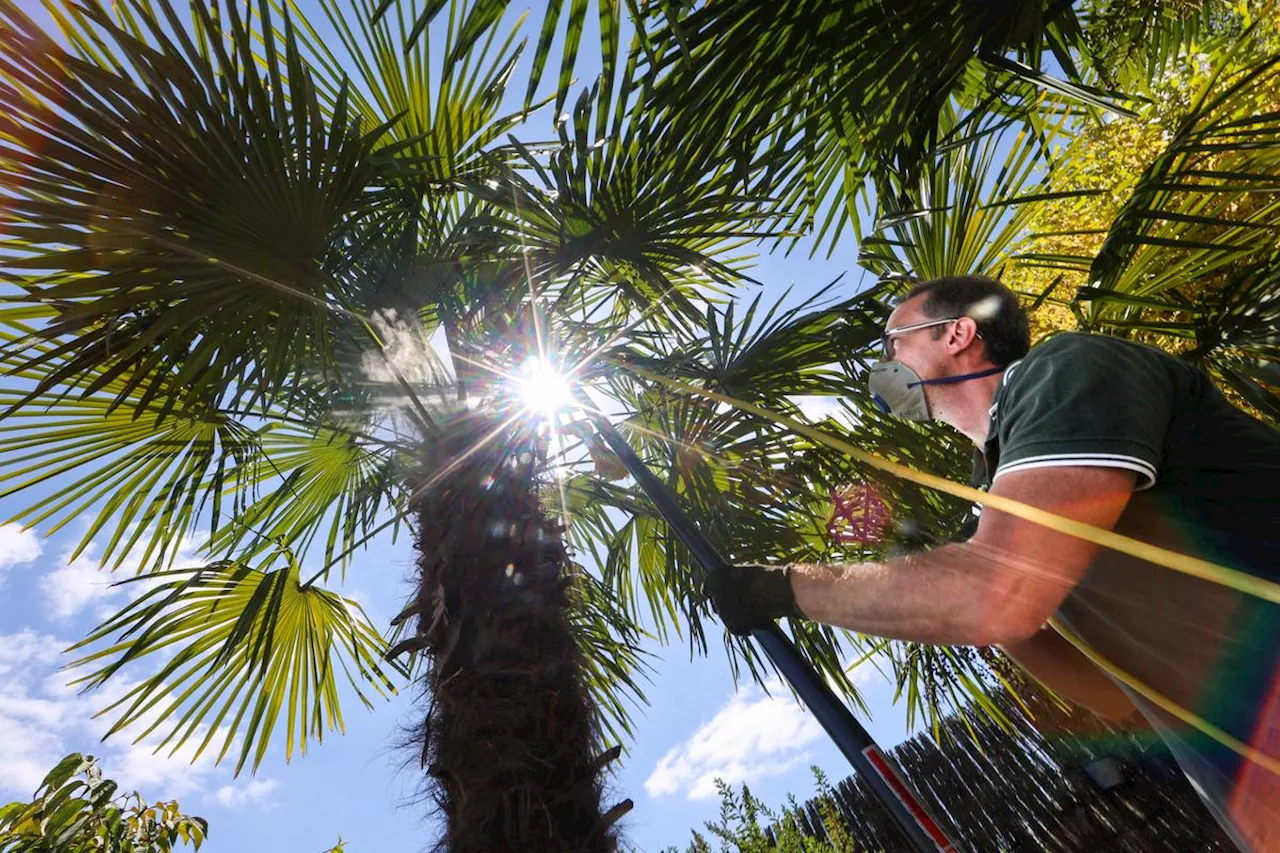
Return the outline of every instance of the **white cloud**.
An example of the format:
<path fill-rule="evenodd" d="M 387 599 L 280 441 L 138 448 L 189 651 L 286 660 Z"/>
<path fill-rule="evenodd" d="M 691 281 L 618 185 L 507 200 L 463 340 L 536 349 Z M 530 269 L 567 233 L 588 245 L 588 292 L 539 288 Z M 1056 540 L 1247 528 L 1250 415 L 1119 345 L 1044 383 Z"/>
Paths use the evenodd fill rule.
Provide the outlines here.
<path fill-rule="evenodd" d="M 701 725 L 688 740 L 670 750 L 659 762 L 644 784 L 649 796 L 658 797 L 683 791 L 689 800 L 707 799 L 716 796 L 714 781 L 719 778 L 728 783 L 753 782 L 766 777 L 785 773 L 810 757 L 803 748 L 824 734 L 816 719 L 803 709 L 782 685 L 775 682 L 770 685 L 770 696 L 755 686 L 735 695 L 711 720 Z"/>
<path fill-rule="evenodd" d="M 3 635 L 0 644 L 0 681 L 0 691 L 4 684 L 16 678 L 19 672 L 31 666 L 47 666 L 57 661 L 61 651 L 67 644 L 48 635 L 38 635 L 29 629 L 13 634 Z"/>
<path fill-rule="evenodd" d="M 56 733 L 54 723 L 62 717 L 61 708 L 40 698 L 28 695 L 25 684 L 34 674 L 52 668 L 64 643 L 52 637 L 26 630 L 15 634 L 0 635 L 0 788 L 28 793 L 36 788 L 45 774 L 62 755 L 60 739 Z"/>
<path fill-rule="evenodd" d="M 716 797 L 715 779 L 719 778 L 729 784 L 748 783 L 783 774 L 809 761 L 810 755 L 804 748 L 825 734 L 818 722 L 793 696 L 785 685 L 775 678 L 768 683 L 768 693 L 755 685 L 733 695 L 711 720 L 703 723 L 685 742 L 669 750 L 657 764 L 644 784 L 647 793 L 655 798 L 683 791 L 689 801 Z M 859 689 L 887 680 L 880 667 L 887 666 L 888 660 L 878 653 L 849 670 L 850 681 Z"/>
<path fill-rule="evenodd" d="M 261 808 L 270 807 L 274 803 L 268 798 L 270 794 L 278 788 L 279 784 L 277 780 L 270 778 L 253 779 L 243 786 L 228 785 L 218 788 L 214 795 L 215 800 L 221 805 L 227 808 L 242 808 L 251 803 Z"/>
<path fill-rule="evenodd" d="M 802 415 L 811 422 L 818 422 L 828 417 L 838 417 L 844 412 L 838 397 L 823 395 L 797 395 L 789 398 L 799 409 Z"/>
<path fill-rule="evenodd" d="M 96 720 L 92 715 L 123 696 L 137 683 L 117 675 L 101 688 L 84 695 L 67 683 L 80 673 L 59 672 L 60 653 L 71 641 L 26 630 L 0 636 L 0 792 L 17 796 L 31 796 L 43 777 L 62 756 L 75 751 L 97 755 L 107 776 L 117 781 L 124 791 L 138 790 L 149 799 L 176 797 L 207 791 L 216 784 L 229 785 L 231 777 L 230 767 L 216 767 L 213 760 L 225 734 L 218 732 L 209 749 L 193 763 L 194 753 L 206 730 L 198 731 L 175 755 L 167 748 L 157 753 L 154 749 L 168 729 L 163 726 L 138 744 L 130 742 L 153 722 L 166 704 L 161 702 L 131 728 L 101 742 L 116 717 L 110 714 Z"/>
<path fill-rule="evenodd" d="M 77 557 L 71 558 L 72 551 L 63 552 L 58 566 L 43 576 L 39 585 L 54 618 L 66 620 L 81 613 L 92 605 L 99 605 L 97 616 L 106 616 L 115 609 L 107 604 L 128 594 L 138 595 L 148 587 L 145 582 L 130 586 L 112 586 L 118 581 L 136 576 L 141 563 L 144 548 L 134 549 L 135 555 L 128 556 L 116 570 L 110 571 L 102 567 L 99 544 L 92 542 Z M 176 569 L 200 564 L 204 562 L 197 551 L 207 540 L 207 533 L 180 539 L 173 565 Z"/>
<path fill-rule="evenodd" d="M 32 562 L 40 556 L 43 550 L 42 544 L 34 531 L 13 523 L 0 524 L 0 582 L 2 584 L 7 568 Z"/>
<path fill-rule="evenodd" d="M 84 553 L 72 560 L 64 561 L 68 555 L 64 555 L 62 564 L 45 575 L 40 582 L 40 588 L 50 608 L 50 615 L 59 619 L 66 619 L 79 613 L 91 604 L 103 601 L 119 594 L 121 590 L 112 587 L 113 580 L 108 572 L 100 567 L 97 561 Z"/>

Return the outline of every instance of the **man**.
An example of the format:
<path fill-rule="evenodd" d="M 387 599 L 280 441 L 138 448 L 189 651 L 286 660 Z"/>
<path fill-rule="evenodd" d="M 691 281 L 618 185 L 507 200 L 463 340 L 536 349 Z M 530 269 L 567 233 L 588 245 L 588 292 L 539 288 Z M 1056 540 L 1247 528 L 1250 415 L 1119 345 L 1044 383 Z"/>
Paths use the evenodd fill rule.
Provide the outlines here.
<path fill-rule="evenodd" d="M 969 540 L 880 563 L 729 568 L 708 579 L 708 589 L 729 629 L 741 634 L 781 616 L 804 617 L 864 633 L 936 644 L 997 645 L 1051 689 L 1105 716 L 1121 719 L 1140 711 L 1166 741 L 1214 814 L 1243 851 L 1280 851 L 1280 606 L 1264 600 L 987 507 Z M 1015 295 L 995 281 L 979 278 L 944 278 L 917 285 L 893 311 L 884 334 L 884 360 L 871 370 L 870 386 L 883 408 L 904 418 L 947 422 L 976 444 L 976 484 L 1001 497 L 1272 581 L 1280 580 L 1280 435 L 1227 403 L 1205 374 L 1158 350 L 1105 336 L 1058 334 L 1029 352 L 1029 325 Z"/>

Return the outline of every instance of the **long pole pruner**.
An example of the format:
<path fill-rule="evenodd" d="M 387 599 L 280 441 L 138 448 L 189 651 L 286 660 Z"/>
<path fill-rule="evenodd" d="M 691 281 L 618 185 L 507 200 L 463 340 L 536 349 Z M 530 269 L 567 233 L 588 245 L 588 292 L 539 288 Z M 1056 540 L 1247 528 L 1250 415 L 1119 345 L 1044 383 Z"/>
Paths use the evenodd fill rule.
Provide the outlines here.
<path fill-rule="evenodd" d="M 751 635 L 868 786 L 876 798 L 892 817 L 906 839 L 918 853 L 961 853 L 962 848 L 946 834 L 904 778 L 893 760 L 881 750 L 870 735 L 775 623 L 752 631 Z M 705 574 L 730 566 L 680 507 L 673 492 L 653 474 L 607 419 L 597 414 L 593 421 L 602 438 L 654 504 L 671 529 L 693 556 Z"/>

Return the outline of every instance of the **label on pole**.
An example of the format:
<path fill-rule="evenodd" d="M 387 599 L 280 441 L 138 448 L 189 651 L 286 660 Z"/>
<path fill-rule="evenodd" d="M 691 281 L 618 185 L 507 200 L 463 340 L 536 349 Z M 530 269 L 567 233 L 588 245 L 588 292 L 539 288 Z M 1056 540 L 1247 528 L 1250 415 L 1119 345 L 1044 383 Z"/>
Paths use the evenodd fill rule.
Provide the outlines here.
<path fill-rule="evenodd" d="M 929 814 L 914 793 L 881 752 L 877 746 L 871 745 L 864 748 L 861 752 L 904 807 L 912 816 L 918 825 L 931 839 L 940 853 L 958 853 L 958 849 Z"/>

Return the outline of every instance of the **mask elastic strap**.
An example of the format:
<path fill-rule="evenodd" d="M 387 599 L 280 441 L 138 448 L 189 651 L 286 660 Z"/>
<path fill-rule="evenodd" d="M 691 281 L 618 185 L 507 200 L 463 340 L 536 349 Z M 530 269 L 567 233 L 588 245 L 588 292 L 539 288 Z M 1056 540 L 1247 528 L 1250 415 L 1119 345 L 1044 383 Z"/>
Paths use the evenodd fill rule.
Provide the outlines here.
<path fill-rule="evenodd" d="M 918 385 L 935 384 L 945 385 L 950 384 L 957 384 L 962 382 L 984 377 L 1005 371 L 1006 367 L 995 367 L 988 370 L 954 376 L 931 379 L 922 379 L 915 382 L 907 383 L 907 387 L 913 387 Z"/>

